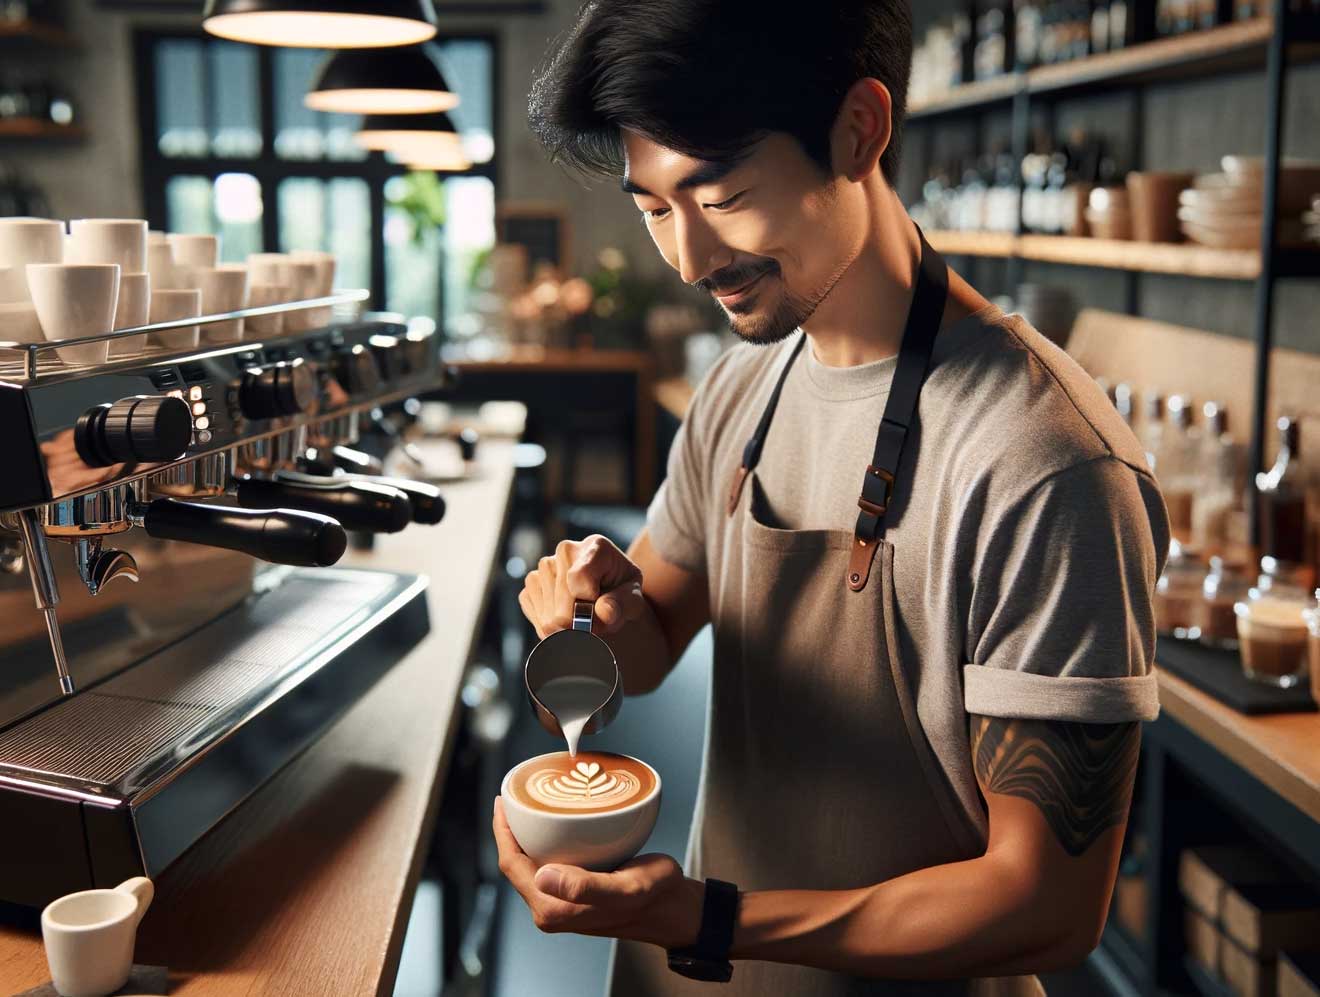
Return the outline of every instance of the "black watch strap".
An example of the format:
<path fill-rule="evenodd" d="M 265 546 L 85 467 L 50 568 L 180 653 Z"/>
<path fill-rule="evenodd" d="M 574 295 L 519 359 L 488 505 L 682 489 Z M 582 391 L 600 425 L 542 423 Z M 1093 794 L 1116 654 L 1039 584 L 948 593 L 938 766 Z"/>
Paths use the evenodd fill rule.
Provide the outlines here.
<path fill-rule="evenodd" d="M 729 958 L 737 916 L 739 893 L 737 885 L 708 877 L 706 883 L 700 927 L 695 944 L 689 947 L 669 951 L 669 965 L 675 972 L 699 980 L 726 982 L 732 977 L 732 967 Z"/>

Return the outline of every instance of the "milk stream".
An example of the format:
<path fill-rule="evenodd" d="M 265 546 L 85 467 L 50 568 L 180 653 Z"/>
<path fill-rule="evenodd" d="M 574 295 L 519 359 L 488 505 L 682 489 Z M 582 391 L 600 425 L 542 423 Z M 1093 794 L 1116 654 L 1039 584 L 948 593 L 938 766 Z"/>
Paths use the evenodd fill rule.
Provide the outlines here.
<path fill-rule="evenodd" d="M 545 707 L 555 715 L 564 734 L 571 758 L 576 756 L 580 737 L 584 727 L 592 714 L 606 702 L 612 690 L 610 685 L 596 678 L 579 676 L 568 676 L 551 679 L 536 691 L 537 696 Z"/>

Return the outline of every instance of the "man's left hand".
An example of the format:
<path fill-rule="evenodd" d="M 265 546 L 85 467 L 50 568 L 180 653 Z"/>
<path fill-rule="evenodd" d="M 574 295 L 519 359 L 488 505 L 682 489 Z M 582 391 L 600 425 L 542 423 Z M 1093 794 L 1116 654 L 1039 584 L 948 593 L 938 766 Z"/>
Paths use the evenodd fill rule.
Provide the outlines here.
<path fill-rule="evenodd" d="M 520 848 L 506 820 L 501 799 L 496 797 L 492 827 L 499 850 L 499 868 L 526 901 L 536 927 L 545 932 L 566 932 L 629 939 L 657 944 L 665 948 L 680 948 L 694 944 L 699 930 L 705 884 L 685 877 L 678 863 L 669 856 L 656 853 L 638 856 L 610 873 L 593 872 L 574 866 L 556 863 L 539 866 Z"/>

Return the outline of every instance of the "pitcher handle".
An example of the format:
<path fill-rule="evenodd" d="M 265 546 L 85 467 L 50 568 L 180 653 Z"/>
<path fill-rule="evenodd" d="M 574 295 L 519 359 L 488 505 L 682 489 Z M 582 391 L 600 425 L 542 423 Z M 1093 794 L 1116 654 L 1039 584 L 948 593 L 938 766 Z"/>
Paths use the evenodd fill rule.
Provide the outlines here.
<path fill-rule="evenodd" d="M 114 888 L 114 891 L 132 896 L 137 904 L 136 919 L 139 923 L 154 899 L 154 885 L 151 880 L 145 877 L 135 877 L 123 882 Z"/>

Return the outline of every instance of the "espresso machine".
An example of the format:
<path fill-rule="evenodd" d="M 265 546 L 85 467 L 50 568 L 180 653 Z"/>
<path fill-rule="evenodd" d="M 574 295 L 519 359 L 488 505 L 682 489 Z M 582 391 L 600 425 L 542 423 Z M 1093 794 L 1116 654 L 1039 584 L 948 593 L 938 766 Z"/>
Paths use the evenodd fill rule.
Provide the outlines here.
<path fill-rule="evenodd" d="M 64 893 L 157 875 L 307 745 L 428 632 L 424 577 L 333 567 L 346 549 L 347 531 L 370 534 L 440 521 L 445 504 L 433 485 L 370 475 L 371 461 L 352 448 L 369 413 L 446 383 L 434 337 L 409 331 L 397 316 L 358 316 L 353 308 L 366 292 L 344 292 L 328 298 L 145 327 L 78 341 L 129 339 L 148 344 L 162 331 L 316 306 L 351 312 L 322 327 L 178 353 L 148 346 L 100 364 L 67 364 L 53 344 L 0 345 L 0 811 L 0 901 L 39 906 Z"/>

